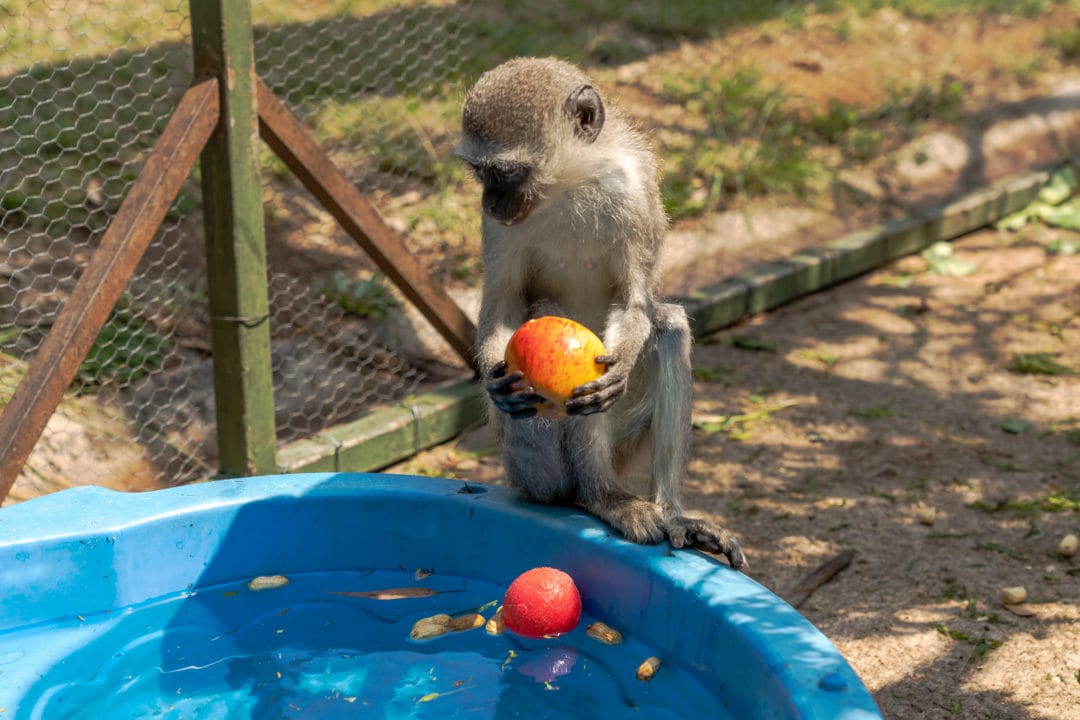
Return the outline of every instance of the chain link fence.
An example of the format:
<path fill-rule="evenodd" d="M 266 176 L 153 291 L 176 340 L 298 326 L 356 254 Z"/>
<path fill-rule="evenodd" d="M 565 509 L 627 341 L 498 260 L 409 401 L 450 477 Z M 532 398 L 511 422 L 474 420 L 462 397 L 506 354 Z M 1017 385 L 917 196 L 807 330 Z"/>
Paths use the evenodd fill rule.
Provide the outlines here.
<path fill-rule="evenodd" d="M 191 31 L 187 1 L 3 0 L 0 4 L 0 405 L 6 404 L 58 313 L 191 78 Z M 461 52 L 464 5 L 366 2 L 283 3 L 263 0 L 252 5 L 256 70 L 309 129 L 437 277 L 464 293 L 476 282 L 475 254 L 466 239 L 479 224 L 464 175 L 451 156 L 466 68 Z M 7 503 L 77 484 L 95 483 L 123 489 L 146 489 L 207 478 L 216 472 L 213 390 L 199 183 L 195 176 L 178 198 L 20 475 Z M 279 443 L 305 437 L 464 371 L 462 364 L 271 152 L 259 146 L 268 248 L 276 422 Z"/>

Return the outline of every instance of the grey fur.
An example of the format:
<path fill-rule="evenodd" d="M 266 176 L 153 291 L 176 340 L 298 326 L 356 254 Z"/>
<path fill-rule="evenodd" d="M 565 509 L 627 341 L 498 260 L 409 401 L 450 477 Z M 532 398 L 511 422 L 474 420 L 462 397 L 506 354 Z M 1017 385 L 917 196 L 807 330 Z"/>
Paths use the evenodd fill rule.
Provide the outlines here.
<path fill-rule="evenodd" d="M 677 547 L 689 545 L 725 554 L 734 568 L 744 563 L 737 541 L 727 530 L 682 516 L 681 491 L 689 455 L 691 403 L 690 327 L 683 307 L 657 301 L 658 255 L 668 224 L 659 195 L 657 162 L 645 138 L 578 67 L 553 59 L 525 58 L 509 61 L 482 75 L 467 95 L 463 115 L 463 136 L 457 152 L 485 178 L 485 211 L 489 192 L 497 192 L 486 182 L 488 168 L 528 168 L 527 181 L 513 188 L 512 207 L 523 212 L 497 219 L 486 211 L 482 221 L 484 283 L 478 330 L 478 357 L 483 379 L 489 386 L 490 412 L 508 478 L 530 500 L 546 503 L 577 503 L 620 530 L 628 539 L 645 544 L 668 540 Z M 565 315 L 584 324 L 602 336 L 608 369 L 600 379 L 579 388 L 567 405 L 573 415 L 560 421 L 507 414 L 529 408 L 529 392 L 513 393 L 504 377 L 503 355 L 511 333 L 527 319 L 543 314 Z M 585 85 L 593 109 L 602 97 L 598 122 L 583 131 L 567 108 Z M 649 493 L 642 497 L 630 491 L 634 476 L 643 476 Z"/>

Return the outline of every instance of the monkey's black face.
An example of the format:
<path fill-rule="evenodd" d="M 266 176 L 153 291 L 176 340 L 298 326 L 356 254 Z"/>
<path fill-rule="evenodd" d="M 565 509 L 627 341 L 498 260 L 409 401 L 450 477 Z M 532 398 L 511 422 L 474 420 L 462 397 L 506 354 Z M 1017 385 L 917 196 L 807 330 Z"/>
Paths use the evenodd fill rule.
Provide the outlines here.
<path fill-rule="evenodd" d="M 523 164 L 502 164 L 498 166 L 478 164 L 470 164 L 483 186 L 482 203 L 483 211 L 493 219 L 505 225 L 510 225 L 523 221 L 532 209 L 532 201 L 528 191 L 532 170 L 530 166 Z"/>

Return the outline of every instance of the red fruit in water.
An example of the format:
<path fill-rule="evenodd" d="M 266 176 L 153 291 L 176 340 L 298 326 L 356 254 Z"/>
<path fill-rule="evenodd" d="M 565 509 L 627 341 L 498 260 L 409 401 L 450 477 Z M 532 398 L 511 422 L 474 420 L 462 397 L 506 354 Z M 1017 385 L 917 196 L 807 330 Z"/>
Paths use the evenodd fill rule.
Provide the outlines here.
<path fill-rule="evenodd" d="M 504 596 L 503 603 L 503 619 L 507 629 L 522 636 L 536 638 L 559 635 L 571 631 L 579 622 L 581 611 L 581 599 L 573 579 L 565 572 L 549 567 L 538 567 L 522 573 L 511 583 Z"/>

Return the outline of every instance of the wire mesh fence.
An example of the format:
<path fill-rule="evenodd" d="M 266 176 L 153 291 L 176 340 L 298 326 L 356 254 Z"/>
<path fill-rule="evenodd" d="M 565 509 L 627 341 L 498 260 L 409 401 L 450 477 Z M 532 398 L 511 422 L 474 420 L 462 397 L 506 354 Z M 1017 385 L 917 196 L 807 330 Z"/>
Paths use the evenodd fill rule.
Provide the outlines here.
<path fill-rule="evenodd" d="M 192 79 L 189 9 L 185 0 L 40 2 L 16 0 L 0 3 L 0 407 L 9 399 L 182 94 Z M 467 283 L 473 260 L 463 236 L 476 219 L 460 191 L 464 176 L 450 157 L 462 78 L 460 18 L 463 5 L 310 2 L 298 5 L 266 0 L 252 4 L 256 69 L 396 230 L 404 232 L 412 250 L 434 259 L 436 275 Z M 213 385 L 198 177 L 194 177 L 179 196 L 17 480 L 7 503 L 75 484 L 95 483 L 126 489 L 151 488 L 209 477 L 216 472 Z M 408 395 L 432 381 L 462 373 L 463 366 L 431 331 L 265 145 L 260 150 L 268 249 L 275 415 L 279 443 L 300 438 Z"/>

